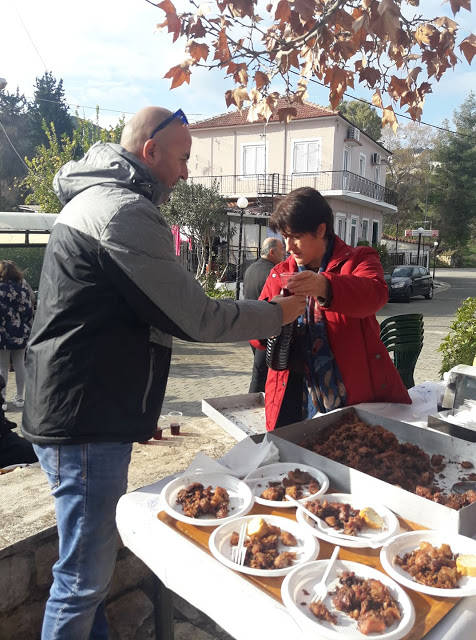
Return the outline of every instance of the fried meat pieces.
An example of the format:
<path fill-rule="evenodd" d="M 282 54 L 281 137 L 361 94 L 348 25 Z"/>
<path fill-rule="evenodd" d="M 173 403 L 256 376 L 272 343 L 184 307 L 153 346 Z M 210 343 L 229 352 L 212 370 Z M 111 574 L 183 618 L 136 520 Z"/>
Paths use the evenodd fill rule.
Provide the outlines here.
<path fill-rule="evenodd" d="M 416 582 L 427 586 L 445 589 L 449 589 L 458 588 L 458 583 L 462 576 L 458 571 L 456 563 L 458 555 L 453 553 L 449 545 L 443 543 L 438 549 L 429 543 L 424 541 L 420 543 L 420 548 L 415 550 L 410 553 L 406 553 L 401 557 L 396 555 L 395 563 L 411 575 Z"/>
<path fill-rule="evenodd" d="M 268 525 L 267 535 L 261 536 L 252 535 L 244 542 L 247 549 L 244 565 L 250 567 L 263 570 L 274 569 L 279 569 L 291 566 L 296 558 L 296 553 L 288 551 L 280 552 L 278 548 L 279 544 L 290 547 L 297 546 L 297 541 L 294 535 L 276 526 Z M 230 541 L 230 546 L 236 546 L 238 543 L 239 532 L 233 532 Z"/>
<path fill-rule="evenodd" d="M 210 485 L 206 489 L 202 483 L 195 482 L 179 492 L 177 496 L 176 503 L 182 505 L 184 515 L 193 518 L 197 518 L 202 515 L 209 515 L 214 516 L 218 519 L 224 518 L 228 516 L 229 496 L 225 488 L 217 486 L 214 491 Z"/>
<path fill-rule="evenodd" d="M 305 440 L 300 445 L 318 454 L 384 481 L 398 486 L 451 508 L 459 509 L 476 501 L 476 492 L 471 490 L 461 494 L 444 495 L 435 484 L 435 473 L 442 469 L 443 456 L 433 455 L 433 461 L 438 466 L 433 466 L 429 456 L 419 447 L 410 443 L 400 443 L 394 434 L 381 426 L 372 426 L 359 421 L 331 426 L 325 429 L 315 437 Z"/>
<path fill-rule="evenodd" d="M 276 501 L 284 501 L 287 494 L 296 499 L 303 498 L 303 487 L 309 484 L 309 494 L 313 494 L 318 492 L 320 488 L 319 482 L 310 474 L 297 468 L 293 471 L 289 471 L 286 477 L 283 478 L 282 481 L 270 481 L 267 487 L 262 493 L 260 497 L 267 500 Z"/>
<path fill-rule="evenodd" d="M 338 580 L 342 586 L 336 588 L 332 600 L 334 607 L 357 621 L 360 632 L 366 635 L 373 633 L 382 633 L 396 621 L 402 619 L 398 603 L 391 595 L 388 589 L 381 581 L 374 579 L 357 577 L 354 572 L 344 571 Z"/>
<path fill-rule="evenodd" d="M 374 579 L 357 577 L 354 572 L 343 571 L 339 579 L 340 585 L 331 593 L 333 606 L 339 611 L 347 615 L 356 621 L 360 632 L 365 635 L 372 633 L 382 633 L 396 621 L 401 619 L 399 604 L 391 595 L 388 589 L 381 581 Z M 318 619 L 330 622 L 334 625 L 338 624 L 338 617 L 328 609 L 326 605 L 321 602 L 309 603 L 310 610 Z"/>
<path fill-rule="evenodd" d="M 366 526 L 365 520 L 359 514 L 359 510 L 353 509 L 351 505 L 347 503 L 333 502 L 329 502 L 325 499 L 306 502 L 305 507 L 314 514 L 336 530 L 343 530 L 344 534 L 354 536 Z"/>

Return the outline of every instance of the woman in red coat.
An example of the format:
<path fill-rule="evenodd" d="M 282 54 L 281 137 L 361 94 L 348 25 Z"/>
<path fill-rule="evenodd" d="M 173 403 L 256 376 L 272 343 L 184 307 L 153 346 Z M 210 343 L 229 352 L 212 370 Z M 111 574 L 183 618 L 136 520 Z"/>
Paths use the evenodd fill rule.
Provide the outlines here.
<path fill-rule="evenodd" d="M 313 417 L 318 411 L 322 413 L 338 408 L 364 402 L 382 402 L 411 403 L 408 393 L 380 337 L 380 327 L 375 315 L 388 301 L 388 291 L 378 252 L 370 247 L 363 246 L 354 248 L 347 245 L 334 233 L 332 211 L 328 203 L 318 191 L 307 187 L 294 190 L 281 202 L 271 218 L 270 227 L 283 235 L 289 258 L 272 269 L 259 299 L 271 299 L 281 291 L 280 272 L 297 272 L 288 282 L 289 293 L 306 295 L 308 299 L 306 314 L 300 318 L 295 330 L 288 367 L 284 372 L 269 369 L 265 392 L 266 426 L 269 430 Z M 253 347 L 266 348 L 258 341 L 252 341 Z"/>

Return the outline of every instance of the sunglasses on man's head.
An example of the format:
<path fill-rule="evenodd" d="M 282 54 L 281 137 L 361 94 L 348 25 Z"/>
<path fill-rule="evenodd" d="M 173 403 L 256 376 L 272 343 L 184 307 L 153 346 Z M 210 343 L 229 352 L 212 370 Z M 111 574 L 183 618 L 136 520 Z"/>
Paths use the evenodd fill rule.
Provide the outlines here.
<path fill-rule="evenodd" d="M 181 108 L 171 115 L 154 129 L 150 137 L 152 140 L 156 133 L 163 129 L 175 119 L 178 118 L 182 121 L 183 124 L 188 125 L 189 123 L 187 118 L 185 114 Z"/>

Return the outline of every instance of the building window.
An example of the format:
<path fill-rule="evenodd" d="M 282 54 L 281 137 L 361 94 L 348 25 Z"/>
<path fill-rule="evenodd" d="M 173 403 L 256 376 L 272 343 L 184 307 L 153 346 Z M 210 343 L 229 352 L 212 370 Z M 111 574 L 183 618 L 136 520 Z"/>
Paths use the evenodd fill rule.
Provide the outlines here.
<path fill-rule="evenodd" d="M 341 240 L 345 241 L 346 239 L 346 216 L 344 215 L 339 215 L 339 213 L 336 217 L 336 233 L 339 237 Z"/>
<path fill-rule="evenodd" d="M 247 175 L 266 174 L 265 164 L 266 166 L 266 158 L 265 145 L 257 144 L 252 145 L 242 145 L 242 175 Z"/>
<path fill-rule="evenodd" d="M 377 244 L 378 240 L 379 228 L 379 222 L 375 220 L 374 219 L 372 226 L 372 240 L 371 245 Z"/>
<path fill-rule="evenodd" d="M 349 171 L 351 166 L 351 161 L 350 152 L 349 148 L 345 147 L 344 149 L 343 162 L 343 170 L 345 171 Z"/>
<path fill-rule="evenodd" d="M 364 154 L 360 154 L 359 159 L 359 175 L 363 177 L 365 177 L 366 169 L 366 157 Z"/>
<path fill-rule="evenodd" d="M 317 138 L 312 140 L 305 140 L 293 141 L 292 150 L 292 173 L 317 173 L 320 169 L 321 143 Z"/>
<path fill-rule="evenodd" d="M 362 221 L 362 225 L 361 238 L 363 241 L 368 241 L 369 225 L 369 220 L 367 219 L 363 219 Z"/>

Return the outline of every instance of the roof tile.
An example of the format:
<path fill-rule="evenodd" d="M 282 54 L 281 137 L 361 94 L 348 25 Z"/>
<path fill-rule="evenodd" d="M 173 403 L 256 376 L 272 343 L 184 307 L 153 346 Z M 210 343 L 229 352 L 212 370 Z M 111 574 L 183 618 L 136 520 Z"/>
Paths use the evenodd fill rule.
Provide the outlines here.
<path fill-rule="evenodd" d="M 262 117 L 257 121 L 253 123 L 247 121 L 247 117 L 249 109 L 244 109 L 241 113 L 238 110 L 226 113 L 206 119 L 190 125 L 191 130 L 210 128 L 250 125 L 266 121 Z M 278 99 L 278 108 L 295 107 L 298 114 L 292 120 L 308 119 L 336 115 L 340 112 L 305 101 L 305 104 L 291 103 L 285 98 Z M 269 122 L 278 122 L 279 120 L 276 113 L 270 118 Z"/>

